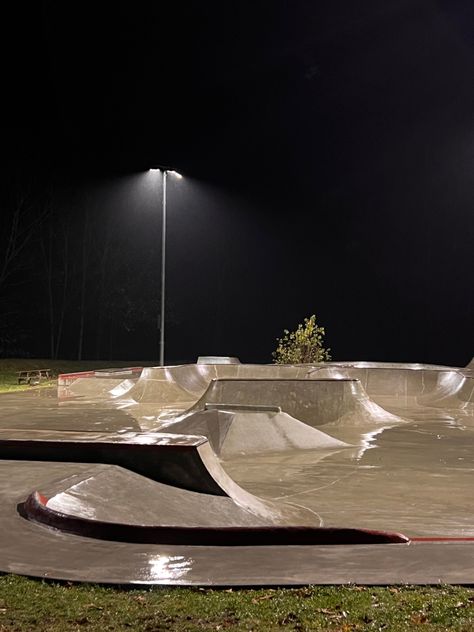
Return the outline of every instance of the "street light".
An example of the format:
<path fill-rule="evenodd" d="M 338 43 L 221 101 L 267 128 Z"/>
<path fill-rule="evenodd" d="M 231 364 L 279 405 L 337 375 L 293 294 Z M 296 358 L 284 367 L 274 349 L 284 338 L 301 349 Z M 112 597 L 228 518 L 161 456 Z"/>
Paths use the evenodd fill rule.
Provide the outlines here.
<path fill-rule="evenodd" d="M 159 360 L 160 366 L 164 366 L 165 336 L 165 291 L 166 269 L 166 215 L 167 193 L 167 186 L 166 188 L 168 174 L 172 175 L 180 180 L 183 177 L 178 172 L 169 168 L 161 166 L 157 166 L 150 169 L 150 171 L 161 171 L 163 180 L 162 191 L 162 249 L 161 272 L 161 302 L 160 325 L 160 347 Z"/>

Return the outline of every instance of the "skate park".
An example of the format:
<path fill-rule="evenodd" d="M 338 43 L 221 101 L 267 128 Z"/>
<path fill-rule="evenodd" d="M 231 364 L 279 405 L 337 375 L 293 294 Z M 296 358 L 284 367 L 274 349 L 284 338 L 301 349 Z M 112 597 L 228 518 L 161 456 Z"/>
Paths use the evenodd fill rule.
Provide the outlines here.
<path fill-rule="evenodd" d="M 45 578 L 105 583 L 234 586 L 321 584 L 473 583 L 474 531 L 470 498 L 474 436 L 474 377 L 472 361 L 467 367 L 359 362 L 328 362 L 310 365 L 243 365 L 235 358 L 209 358 L 187 365 L 106 370 L 60 375 L 57 389 L 42 388 L 2 395 L 0 427 L 1 571 Z"/>

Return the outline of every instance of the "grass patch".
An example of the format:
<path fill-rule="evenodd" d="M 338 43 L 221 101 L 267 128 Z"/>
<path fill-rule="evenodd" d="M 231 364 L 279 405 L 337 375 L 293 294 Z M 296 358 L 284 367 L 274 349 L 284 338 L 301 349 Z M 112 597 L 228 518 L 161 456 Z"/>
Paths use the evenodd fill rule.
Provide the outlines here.
<path fill-rule="evenodd" d="M 131 366 L 152 366 L 157 364 L 149 361 L 82 361 L 60 360 L 38 359 L 0 359 L 0 392 L 22 391 L 32 388 L 40 388 L 46 386 L 51 386 L 55 384 L 55 380 L 44 382 L 37 386 L 33 387 L 24 384 L 18 385 L 18 372 L 22 370 L 27 370 L 47 368 L 51 369 L 52 375 L 56 378 L 60 373 L 76 372 L 101 369 L 106 368 L 117 368 Z"/>
<path fill-rule="evenodd" d="M 196 630 L 303 630 L 348 632 L 360 630 L 384 630 L 398 632 L 420 628 L 427 632 L 447 630 L 460 631 L 474 630 L 474 591 L 468 588 L 454 587 L 401 587 L 383 588 L 361 587 L 313 587 L 286 589 L 222 590 L 179 588 L 122 589 L 89 585 L 58 584 L 7 575 L 0 578 L 0 630 L 21 632 L 41 630 L 52 632 L 79 630 L 103 632 L 107 630 L 128 630 L 148 632 L 163 630 L 191 631 Z"/>

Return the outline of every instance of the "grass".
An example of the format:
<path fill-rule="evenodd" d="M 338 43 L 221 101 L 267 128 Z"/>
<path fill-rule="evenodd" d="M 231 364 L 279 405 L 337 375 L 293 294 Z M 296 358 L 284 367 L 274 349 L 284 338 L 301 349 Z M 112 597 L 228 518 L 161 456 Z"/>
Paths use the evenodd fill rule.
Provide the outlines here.
<path fill-rule="evenodd" d="M 11 575 L 0 576 L 0 632 L 124 631 L 149 632 L 164 630 L 189 631 L 209 630 L 238 631 L 306 630 L 339 632 L 374 631 L 400 632 L 408 630 L 468 632 L 474 630 L 474 589 L 447 586 L 435 587 L 314 587 L 250 590 L 246 589 L 222 590 L 183 588 L 169 588 L 131 589 L 80 584 L 47 582 Z M 54 374 L 120 366 L 141 365 L 140 362 L 85 362 L 40 360 L 16 360 L 0 359 L 0 391 L 23 390 L 30 387 L 17 385 L 17 371 L 38 368 L 50 368 Z"/>
<path fill-rule="evenodd" d="M 18 371 L 45 368 L 51 369 L 52 374 L 55 378 L 59 373 L 75 372 L 100 369 L 105 368 L 152 365 L 152 362 L 132 361 L 82 361 L 60 360 L 38 359 L 0 359 L 0 392 L 22 391 L 32 388 L 30 385 L 19 385 L 17 381 L 18 375 Z M 39 386 L 33 388 L 39 388 L 53 385 L 55 380 L 42 382 Z"/>
<path fill-rule="evenodd" d="M 49 632 L 127 630 L 149 632 L 163 630 L 191 631 L 195 630 L 260 631 L 286 629 L 343 632 L 370 630 L 386 630 L 392 632 L 419 629 L 428 632 L 447 630 L 460 632 L 474 629 L 474 590 L 460 587 L 401 587 L 383 588 L 361 587 L 309 587 L 288 589 L 222 590 L 179 588 L 122 589 L 89 585 L 57 584 L 7 575 L 0 578 L 0 631 L 24 632 L 45 630 Z"/>

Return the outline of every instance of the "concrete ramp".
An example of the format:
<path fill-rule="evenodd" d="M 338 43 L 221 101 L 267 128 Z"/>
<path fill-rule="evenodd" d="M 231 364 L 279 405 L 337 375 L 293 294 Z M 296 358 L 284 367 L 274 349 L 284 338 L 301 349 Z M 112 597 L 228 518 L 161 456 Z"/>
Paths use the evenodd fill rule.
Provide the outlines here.
<path fill-rule="evenodd" d="M 167 428 L 168 431 L 179 434 L 195 434 L 207 437 L 215 453 L 223 459 L 244 454 L 261 454 L 267 452 L 282 452 L 290 450 L 329 450 L 350 447 L 349 445 L 301 422 L 286 413 L 279 411 L 265 411 L 251 410 L 241 411 L 229 409 L 213 409 L 192 413 L 184 419 L 170 424 Z"/>
<path fill-rule="evenodd" d="M 59 376 L 59 399 L 75 398 L 94 399 L 111 399 L 122 398 L 142 404 L 156 404 L 161 407 L 176 410 L 188 408 L 200 398 L 214 379 L 263 379 L 267 378 L 286 379 L 304 379 L 314 365 L 302 365 L 298 366 L 284 365 L 219 364 L 190 364 L 174 366 L 137 368 L 123 370 L 93 371 Z"/>
<path fill-rule="evenodd" d="M 109 391 L 110 396 L 114 398 L 124 397 L 135 385 L 136 381 L 130 379 L 126 379 L 119 383 L 119 384 Z"/>
<path fill-rule="evenodd" d="M 310 511 L 301 513 L 301 509 L 290 504 L 276 503 L 259 498 L 240 487 L 226 472 L 204 436 L 198 436 L 157 433 L 124 433 L 120 435 L 99 433 L 66 433 L 43 431 L 30 432 L 16 431 L 0 431 L 0 459 L 6 460 L 102 464 L 124 468 L 132 479 L 132 473 L 145 477 L 151 481 L 166 485 L 169 491 L 175 488 L 210 496 L 228 497 L 241 509 L 271 524 L 295 523 L 300 524 L 302 515 L 306 515 L 308 522 L 314 522 Z"/>
<path fill-rule="evenodd" d="M 82 433 L 50 431 L 20 431 L 1 430 L 0 435 L 0 459 L 11 460 L 81 463 L 100 463 L 120 466 L 156 481 L 199 492 L 217 495 L 229 495 L 233 489 L 233 482 L 224 471 L 205 437 L 156 433 L 142 433 L 128 432 L 120 434 L 96 433 L 92 432 Z"/>
<path fill-rule="evenodd" d="M 310 370 L 308 374 L 308 379 L 333 378 L 358 379 L 364 390 L 371 399 L 384 408 L 397 410 L 420 406 L 429 406 L 436 401 L 452 396 L 459 397 L 460 402 L 469 401 L 469 389 L 464 374 L 459 370 L 446 367 L 437 367 L 429 365 L 391 365 L 363 363 L 343 363 L 317 367 Z"/>
<path fill-rule="evenodd" d="M 165 407 L 182 408 L 187 406 L 192 402 L 196 400 L 197 396 L 176 382 L 171 371 L 164 369 L 145 369 L 142 375 L 134 387 L 126 394 L 126 398 L 134 401 L 140 404 L 147 404 L 152 403 Z"/>
<path fill-rule="evenodd" d="M 123 378 L 103 378 L 92 376 L 86 376 L 84 377 L 78 377 L 68 388 L 60 387 L 60 391 L 59 395 L 60 399 L 79 398 L 83 399 L 102 398 L 109 398 L 112 390 L 119 386 L 124 381 Z"/>
<path fill-rule="evenodd" d="M 297 379 L 305 377 L 311 367 L 299 366 L 230 364 L 190 364 L 174 366 L 145 368 L 142 373 L 136 385 L 126 396 L 140 403 L 153 403 L 177 408 L 181 405 L 196 401 L 205 393 L 213 379 L 241 379 L 264 378 Z"/>
<path fill-rule="evenodd" d="M 319 527 L 320 522 L 314 513 L 309 510 L 284 503 L 276 503 L 258 498 L 246 492 L 234 484 L 232 491 L 234 496 L 219 496 L 184 489 L 177 486 L 161 483 L 123 468 L 110 465 L 96 465 L 86 474 L 69 477 L 42 488 L 41 493 L 48 498 L 47 508 L 71 517 L 121 525 L 170 528 L 176 527 L 203 528 L 249 527 L 286 525 Z"/>
<path fill-rule="evenodd" d="M 139 378 L 142 371 L 142 367 L 131 367 L 129 368 L 123 368 L 64 374 L 59 375 L 58 380 L 58 396 L 59 400 L 77 399 L 109 399 L 115 396 L 113 391 L 122 387 L 120 394 L 123 395 Z"/>
<path fill-rule="evenodd" d="M 194 364 L 165 367 L 137 368 L 121 370 L 82 373 L 59 376 L 59 398 L 100 399 L 125 399 L 144 405 L 155 404 L 164 410 L 177 411 L 189 409 L 197 402 L 207 396 L 213 380 L 239 380 L 243 381 L 268 380 L 359 380 L 366 395 L 375 403 L 394 412 L 419 405 L 429 406 L 431 401 L 443 401 L 450 396 L 450 405 L 463 408 L 466 402 L 470 405 L 469 385 L 462 370 L 449 367 L 441 367 L 433 365 L 359 362 L 323 363 L 319 365 L 258 365 L 236 364 Z M 272 402 L 267 399 L 255 402 L 250 391 L 248 403 L 239 395 L 239 403 L 279 405 L 277 400 Z M 338 387 L 333 387 L 337 397 Z"/>
<path fill-rule="evenodd" d="M 441 389 L 437 392 L 433 394 L 428 398 L 422 398 L 421 401 L 429 406 L 441 408 L 445 408 L 449 410 L 464 410 L 468 411 L 472 414 L 474 411 L 474 376 L 466 375 L 465 376 L 455 375 L 456 379 L 448 380 L 445 389 Z"/>
<path fill-rule="evenodd" d="M 55 532 L 72 533 L 83 537 L 131 543 L 168 544 L 217 547 L 289 545 L 358 544 L 408 543 L 410 539 L 399 533 L 342 527 L 321 527 L 320 517 L 309 509 L 284 503 L 272 503 L 246 493 L 246 504 L 242 506 L 241 498 L 211 496 L 157 483 L 117 467 L 101 465 L 90 470 L 47 485 L 45 489 L 31 493 L 17 508 L 20 515 L 30 521 L 54 528 Z"/>
<path fill-rule="evenodd" d="M 240 358 L 233 356 L 199 356 L 197 360 L 197 365 L 204 364 L 240 364 Z"/>
<path fill-rule="evenodd" d="M 315 427 L 337 422 L 342 424 L 364 426 L 376 424 L 401 423 L 403 419 L 388 412 L 370 400 L 357 380 L 348 378 L 342 379 L 223 379 L 213 380 L 202 397 L 188 412 L 204 411 L 209 404 L 230 406 L 234 405 L 261 406 L 276 406 L 293 418 Z"/>

